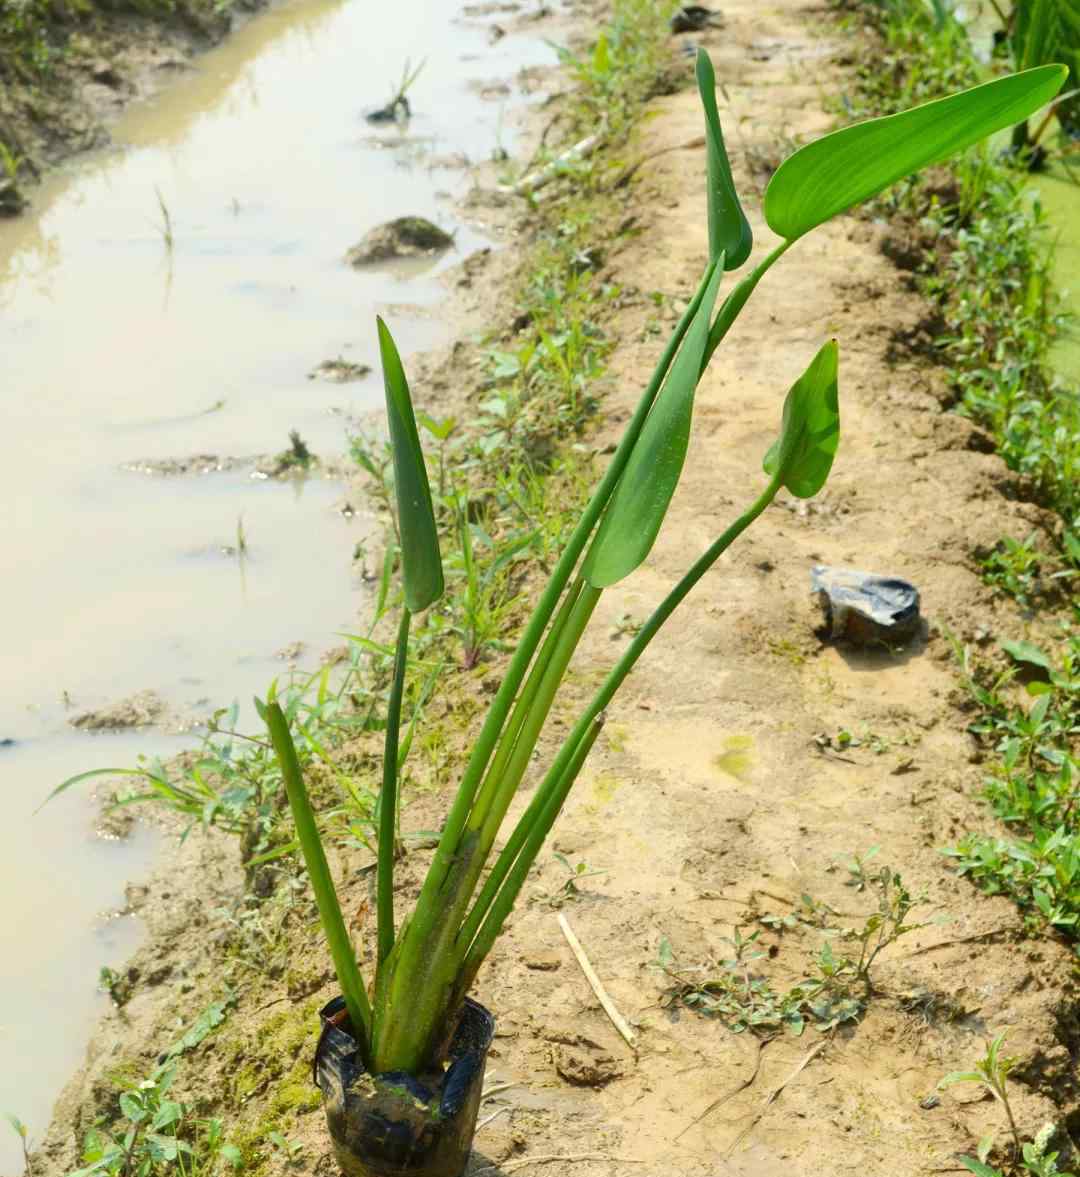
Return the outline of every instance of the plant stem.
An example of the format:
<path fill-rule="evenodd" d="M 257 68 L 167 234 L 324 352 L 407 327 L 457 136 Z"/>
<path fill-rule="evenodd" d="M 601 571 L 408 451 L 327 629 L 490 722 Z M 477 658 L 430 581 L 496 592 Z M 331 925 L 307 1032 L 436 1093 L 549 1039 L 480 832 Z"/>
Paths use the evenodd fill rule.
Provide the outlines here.
<path fill-rule="evenodd" d="M 480 828 L 480 856 L 485 859 L 523 775 L 571 659 L 603 591 L 584 584 L 559 635 L 549 662 L 528 704 L 522 727 L 494 793 L 489 811 L 476 820 L 471 816 L 467 828 Z"/>
<path fill-rule="evenodd" d="M 371 1041 L 371 1010 L 362 976 L 353 952 L 306 789 L 287 720 L 278 703 L 271 702 L 266 705 L 266 720 L 280 765 L 297 832 L 333 962 L 361 1057 L 366 1064 L 370 1063 Z"/>
<path fill-rule="evenodd" d="M 702 372 L 707 367 L 713 354 L 728 332 L 752 294 L 761 279 L 794 242 L 794 238 L 784 241 L 761 261 L 754 270 L 733 287 L 721 306 L 711 327 L 702 363 Z"/>
<path fill-rule="evenodd" d="M 490 950 L 514 904 L 534 861 L 558 815 L 564 801 L 575 781 L 604 724 L 603 712 L 593 718 L 570 755 L 555 789 L 531 826 L 524 841 L 522 852 L 514 863 L 471 947 L 459 972 L 459 997 L 463 998 L 470 987 L 481 964 Z M 462 936 L 461 946 L 468 947 L 470 943 Z"/>
<path fill-rule="evenodd" d="M 532 834 L 538 823 L 543 823 L 552 803 L 556 802 L 551 823 L 557 814 L 573 781 L 567 777 L 567 769 L 596 719 L 609 704 L 617 690 L 661 627 L 694 586 L 729 546 L 769 505 L 782 483 L 776 475 L 750 508 L 721 535 L 694 564 L 651 615 L 607 678 L 567 739 L 496 862 L 464 927 L 458 948 L 477 967 L 483 956 L 478 945 L 493 942 L 513 903 L 504 903 L 500 888 L 512 870 L 518 871 L 518 859 L 526 860 Z M 474 946 L 466 943 L 464 931 L 480 927 Z M 524 867 L 526 872 L 532 861 L 528 858 Z"/>
<path fill-rule="evenodd" d="M 468 822 L 479 826 L 489 810 L 495 792 L 517 740 L 563 630 L 580 594 L 583 582 L 578 578 L 566 594 L 554 621 L 548 631 L 540 651 L 518 696 L 508 723 L 504 728 L 483 784 L 476 797 Z"/>
<path fill-rule="evenodd" d="M 408 642 L 411 614 L 408 608 L 403 608 L 397 640 L 393 678 L 388 704 L 383 763 L 383 778 L 379 801 L 380 817 L 377 874 L 377 924 L 378 960 L 380 964 L 387 958 L 393 947 L 395 934 L 393 890 L 394 860 L 396 845 L 398 762 L 398 748 L 402 699 L 408 652 Z"/>

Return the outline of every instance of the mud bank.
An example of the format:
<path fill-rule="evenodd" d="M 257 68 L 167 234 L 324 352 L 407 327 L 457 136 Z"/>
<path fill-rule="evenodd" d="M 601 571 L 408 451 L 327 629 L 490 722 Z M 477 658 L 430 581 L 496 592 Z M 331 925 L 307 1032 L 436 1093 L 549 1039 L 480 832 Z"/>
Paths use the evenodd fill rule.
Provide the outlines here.
<path fill-rule="evenodd" d="M 108 145 L 110 127 L 129 105 L 153 94 L 190 68 L 195 57 L 218 43 L 271 0 L 229 0 L 225 5 L 198 0 L 140 5 L 129 10 L 108 4 L 52 5 L 32 1 L 12 8 L 0 25 L 0 140 L 6 151 L 3 178 L 13 181 L 19 196 L 10 195 L 0 213 L 15 214 L 33 198 L 33 186 L 44 174 L 75 154 Z"/>
<path fill-rule="evenodd" d="M 971 423 L 943 412 L 943 379 L 922 359 L 897 349 L 926 313 L 881 251 L 886 228 L 847 217 L 800 243 L 765 282 L 698 391 L 697 426 L 683 483 L 653 554 L 632 581 L 606 594 L 577 672 L 581 692 L 686 565 L 754 496 L 785 392 L 824 338 L 841 338 L 844 441 L 828 491 L 809 504 L 781 497 L 752 534 L 726 557 L 644 659 L 617 705 L 556 830 L 552 851 L 597 873 L 568 889 L 565 863 L 543 854 L 518 911 L 479 977 L 478 994 L 499 1021 L 473 1172 L 499 1176 L 539 1163 L 554 1177 L 873 1174 L 888 1177 L 956 1169 L 956 1156 L 999 1125 L 997 1108 L 960 1088 L 935 1095 L 938 1079 L 980 1057 L 986 1032 L 1014 1026 L 1015 1111 L 1026 1137 L 1048 1120 L 1070 1127 L 1080 1111 L 1074 1073 L 1080 1022 L 1072 953 L 1054 939 L 1029 940 L 1012 905 L 980 896 L 948 870 L 939 849 L 980 815 L 979 771 L 943 630 L 979 642 L 1008 625 L 1008 607 L 982 585 L 971 553 L 1007 533 L 1054 526 L 1052 516 L 1021 499 L 1014 479 Z M 335 992 L 328 958 L 311 930 L 311 900 L 284 870 L 268 898 L 249 894 L 234 841 L 192 836 L 131 901 L 148 925 L 148 941 L 134 959 L 130 998 L 97 1029 L 86 1067 L 67 1088 L 33 1171 L 59 1175 L 75 1167 L 85 1130 L 113 1112 L 118 1084 L 138 1079 L 214 1002 L 228 1002 L 218 1027 L 182 1051 L 177 1088 L 202 1116 L 220 1116 L 249 1173 L 334 1172 L 310 1069 L 319 1006 Z M 791 138 L 827 130 L 820 78 L 842 85 L 850 44 L 822 28 L 816 3 L 779 0 L 765 14 L 753 0 L 730 0 L 724 30 L 675 41 L 664 96 L 653 99 L 613 214 L 588 225 L 603 281 L 620 292 L 602 308 L 602 331 L 615 342 L 591 449 L 605 453 L 706 257 L 700 115 L 682 47 L 704 42 L 717 64 L 737 186 L 745 195 L 760 255 L 774 245 L 754 197 Z M 760 931 L 761 968 L 778 990 L 812 973 L 823 942 L 841 943 L 875 911 L 846 866 L 872 847 L 918 896 L 921 927 L 882 954 L 864 1013 L 825 1032 L 743 1034 L 672 999 L 672 976 L 721 973 L 736 932 Z M 468 331 L 446 352 L 409 365 L 417 400 L 442 414 L 475 412 L 490 392 L 482 356 L 493 340 L 508 353 L 526 327 L 512 301 L 524 278 L 514 261 L 550 223 L 500 201 L 508 250 L 454 274 L 464 324 L 491 332 L 481 344 Z M 928 627 L 904 650 L 857 651 L 816 636 L 808 569 L 821 561 L 900 575 L 920 586 Z M 462 739 L 457 726 L 483 698 L 499 667 L 493 661 L 461 679 L 433 715 L 449 724 L 443 776 L 411 794 L 401 822 L 415 832 L 438 825 Z M 559 930 L 556 910 L 567 917 L 637 1039 L 629 1048 L 604 1017 Z M 342 849 L 334 865 L 364 941 L 370 855 Z M 371 775 L 372 743 L 361 737 L 338 750 L 340 767 Z M 426 855 L 413 848 L 400 866 L 402 894 L 414 897 Z M 594 36 L 603 8 L 574 6 L 578 35 Z M 481 205 L 495 177 L 483 176 L 474 200 Z"/>

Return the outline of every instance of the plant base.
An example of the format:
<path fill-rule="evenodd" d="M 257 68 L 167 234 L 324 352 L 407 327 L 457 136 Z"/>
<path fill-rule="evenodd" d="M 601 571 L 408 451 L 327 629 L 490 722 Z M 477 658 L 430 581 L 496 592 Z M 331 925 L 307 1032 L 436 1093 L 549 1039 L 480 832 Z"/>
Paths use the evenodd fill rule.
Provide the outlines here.
<path fill-rule="evenodd" d="M 339 996 L 319 1011 L 324 1025 L 315 1056 L 315 1082 L 323 1093 L 329 1131 L 340 1168 L 349 1177 L 462 1177 L 471 1149 L 482 1090 L 487 1053 L 494 1033 L 494 1018 L 484 1007 L 467 998 L 442 1071 L 417 1077 L 399 1071 L 372 1076 L 361 1063 L 342 1000 Z"/>

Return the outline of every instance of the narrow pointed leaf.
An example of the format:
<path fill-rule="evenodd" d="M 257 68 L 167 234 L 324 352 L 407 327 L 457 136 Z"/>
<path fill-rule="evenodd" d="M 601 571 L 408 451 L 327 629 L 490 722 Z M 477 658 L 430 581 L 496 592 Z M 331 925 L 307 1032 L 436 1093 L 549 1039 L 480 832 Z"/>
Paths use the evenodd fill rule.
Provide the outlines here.
<path fill-rule="evenodd" d="M 797 497 L 808 498 L 817 493 L 826 482 L 839 443 L 838 376 L 838 346 L 834 339 L 823 346 L 806 371 L 791 388 L 785 401 L 780 436 L 767 453 L 763 462 L 764 470 L 773 477 L 779 475 L 782 484 Z"/>
<path fill-rule="evenodd" d="M 765 218 L 771 229 L 787 239 L 797 238 L 830 218 L 874 196 L 899 179 L 961 151 L 997 131 L 1022 122 L 1055 96 L 1067 77 L 1066 66 L 1050 65 L 1001 78 L 907 111 L 844 128 L 804 146 L 782 163 L 769 182 L 764 201 Z"/>
<path fill-rule="evenodd" d="M 695 391 L 699 380 L 712 312 L 723 273 L 722 256 L 710 273 L 703 299 L 633 450 L 583 566 L 582 576 L 596 588 L 608 587 L 625 577 L 642 563 L 651 550 L 679 480 L 687 452 Z"/>
<path fill-rule="evenodd" d="M 406 607 L 414 614 L 427 607 L 442 595 L 444 584 L 439 542 L 426 469 L 407 381 L 395 343 L 383 320 L 376 318 L 384 379 L 388 420 L 393 459 Z"/>
<path fill-rule="evenodd" d="M 696 64 L 697 81 L 706 119 L 707 178 L 707 203 L 710 258 L 714 263 L 723 253 L 725 270 L 738 269 L 748 259 L 752 246 L 752 233 L 737 196 L 724 143 L 716 100 L 716 82 L 712 63 L 705 49 L 699 49 Z"/>

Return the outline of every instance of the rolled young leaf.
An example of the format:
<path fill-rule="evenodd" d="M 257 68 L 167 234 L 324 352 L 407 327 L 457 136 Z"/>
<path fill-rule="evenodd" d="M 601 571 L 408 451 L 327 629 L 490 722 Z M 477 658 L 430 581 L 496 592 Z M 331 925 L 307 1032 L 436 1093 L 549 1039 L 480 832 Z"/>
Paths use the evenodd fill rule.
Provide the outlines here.
<path fill-rule="evenodd" d="M 390 438 L 392 447 L 406 606 L 413 614 L 429 606 L 442 595 L 444 584 L 439 542 L 426 469 L 407 381 L 394 340 L 381 317 L 376 317 L 383 370 Z"/>
<path fill-rule="evenodd" d="M 1049 65 L 994 80 L 954 95 L 897 114 L 846 127 L 802 147 L 780 165 L 768 184 L 764 200 L 764 214 L 770 229 L 791 240 L 873 196 L 901 178 L 955 154 L 995 132 L 1022 122 L 1055 96 L 1067 77 L 1066 66 Z"/>
<path fill-rule="evenodd" d="M 696 64 L 697 81 L 706 121 L 707 177 L 707 204 L 710 260 L 714 262 L 723 254 L 724 268 L 729 271 L 739 268 L 749 257 L 752 246 L 752 233 L 737 196 L 724 143 L 716 100 L 716 80 L 711 60 L 705 49 L 699 49 Z"/>
<path fill-rule="evenodd" d="M 723 274 L 723 256 L 713 267 L 700 306 L 632 452 L 582 567 L 582 577 L 595 588 L 605 588 L 624 578 L 644 561 L 653 545 L 681 475 L 688 447 L 695 390 L 701 375 L 702 361 L 709 333 L 711 316 Z"/>
<path fill-rule="evenodd" d="M 763 466 L 766 473 L 779 478 L 784 486 L 797 497 L 808 498 L 817 493 L 824 484 L 830 471 L 839 441 L 838 380 L 838 344 L 834 339 L 823 346 L 805 372 L 792 387 L 785 400 L 780 436 L 765 455 Z"/>

